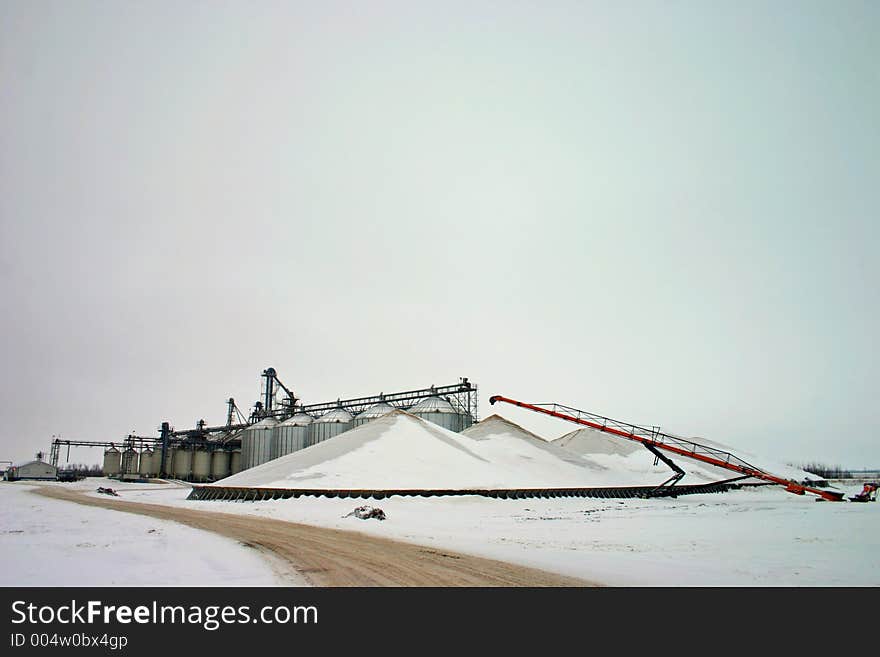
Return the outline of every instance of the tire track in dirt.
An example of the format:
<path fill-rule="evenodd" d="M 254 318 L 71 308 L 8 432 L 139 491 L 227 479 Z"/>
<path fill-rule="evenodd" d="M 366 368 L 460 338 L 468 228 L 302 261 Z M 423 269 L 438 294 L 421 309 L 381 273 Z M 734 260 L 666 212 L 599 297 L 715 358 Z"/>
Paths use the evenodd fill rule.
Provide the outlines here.
<path fill-rule="evenodd" d="M 469 587 L 582 587 L 596 585 L 584 580 L 499 561 L 342 530 L 324 528 L 272 519 L 125 501 L 110 497 L 105 499 L 53 486 L 43 486 L 32 492 L 51 498 L 173 521 L 195 528 L 213 532 L 267 552 L 286 562 L 313 586 L 338 587 L 402 586 Z"/>

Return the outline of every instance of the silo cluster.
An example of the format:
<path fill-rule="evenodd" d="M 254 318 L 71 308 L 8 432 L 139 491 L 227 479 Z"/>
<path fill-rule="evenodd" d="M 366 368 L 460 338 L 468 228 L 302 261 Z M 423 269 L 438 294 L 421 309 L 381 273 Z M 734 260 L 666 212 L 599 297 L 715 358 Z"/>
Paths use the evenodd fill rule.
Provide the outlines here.
<path fill-rule="evenodd" d="M 395 410 L 394 406 L 384 401 L 374 404 L 355 416 L 342 407 L 335 408 L 315 418 L 301 410 L 279 423 L 273 418 L 266 418 L 241 431 L 241 464 L 239 470 L 235 466 L 235 453 L 232 454 L 231 475 L 242 469 L 247 469 L 322 442 L 381 417 Z M 406 410 L 410 413 L 452 431 L 459 432 L 472 425 L 472 418 L 454 407 L 448 400 L 437 396 L 432 396 L 423 399 Z"/>
<path fill-rule="evenodd" d="M 200 482 L 216 481 L 241 471 L 241 450 L 218 449 L 196 444 L 179 444 L 169 447 L 166 451 L 164 471 L 166 476 L 189 481 Z M 157 477 L 161 471 L 162 454 L 160 450 L 144 449 L 139 456 L 139 466 L 136 471 L 141 478 Z M 105 474 L 115 461 L 116 457 L 108 450 L 105 454 Z"/>
<path fill-rule="evenodd" d="M 221 427 L 208 427 L 204 420 L 198 420 L 195 430 L 175 431 L 169 422 L 162 422 L 160 439 L 151 439 L 131 434 L 120 443 L 92 443 L 105 447 L 103 469 L 104 475 L 125 480 L 165 477 L 196 482 L 212 482 L 307 448 L 359 427 L 399 409 L 458 433 L 472 425 L 476 411 L 476 387 L 463 377 L 458 384 L 363 397 L 309 405 L 297 405 L 298 399 L 277 378 L 273 367 L 262 372 L 267 381 L 263 387 L 265 402 L 257 402 L 248 425 L 231 397 L 228 401 L 227 424 Z M 289 396 L 278 405 L 274 404 L 281 389 Z M 233 424 L 236 412 L 242 423 Z"/>
<path fill-rule="evenodd" d="M 311 407 L 289 407 L 281 418 L 267 416 L 233 433 L 226 429 L 214 434 L 203 434 L 195 439 L 174 440 L 167 426 L 163 425 L 164 447 L 159 444 L 137 449 L 128 444 L 123 453 L 112 444 L 104 453 L 104 476 L 147 478 L 161 476 L 195 482 L 213 482 L 328 440 L 400 409 L 454 432 L 460 432 L 472 424 L 471 415 L 431 388 L 426 397 L 411 396 L 418 401 L 407 408 L 398 401 L 395 406 L 380 395 L 376 403 L 356 406 L 360 411 L 356 415 L 340 401 L 335 404 L 317 404 Z M 318 409 L 329 409 L 318 416 Z"/>

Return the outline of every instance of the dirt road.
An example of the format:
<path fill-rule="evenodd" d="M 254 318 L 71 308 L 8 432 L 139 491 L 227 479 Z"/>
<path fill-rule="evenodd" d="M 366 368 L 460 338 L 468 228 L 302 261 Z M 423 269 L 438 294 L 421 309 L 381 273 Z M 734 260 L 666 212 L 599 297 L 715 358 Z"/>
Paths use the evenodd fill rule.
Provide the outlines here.
<path fill-rule="evenodd" d="M 336 587 L 351 586 L 470 586 L 475 587 L 512 586 L 595 586 L 586 581 L 498 561 L 346 531 L 311 526 L 276 520 L 158 505 L 128 502 L 111 497 L 99 498 L 54 486 L 43 486 L 33 492 L 52 498 L 149 516 L 181 523 L 195 528 L 214 532 L 267 552 L 285 561 L 311 585 Z"/>

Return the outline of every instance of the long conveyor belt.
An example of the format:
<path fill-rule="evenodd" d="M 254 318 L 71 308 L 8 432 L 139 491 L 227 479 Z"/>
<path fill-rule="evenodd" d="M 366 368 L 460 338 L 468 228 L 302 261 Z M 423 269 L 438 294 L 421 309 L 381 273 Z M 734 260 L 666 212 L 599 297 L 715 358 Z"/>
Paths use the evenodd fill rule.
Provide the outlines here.
<path fill-rule="evenodd" d="M 187 500 L 237 501 L 258 501 L 307 497 L 383 499 L 395 496 L 414 497 L 477 496 L 503 499 L 562 498 L 571 497 L 620 499 L 631 498 L 673 497 L 694 494 L 719 493 L 740 488 L 742 484 L 725 481 L 694 485 L 579 488 L 523 488 L 501 489 L 312 489 L 290 488 L 236 487 L 210 485 L 194 486 Z"/>

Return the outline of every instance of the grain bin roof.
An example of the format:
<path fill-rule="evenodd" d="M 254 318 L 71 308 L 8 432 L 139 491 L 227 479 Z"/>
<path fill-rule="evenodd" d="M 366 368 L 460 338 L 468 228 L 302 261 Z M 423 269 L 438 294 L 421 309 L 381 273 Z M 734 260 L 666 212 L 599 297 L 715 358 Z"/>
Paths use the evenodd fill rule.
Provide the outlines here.
<path fill-rule="evenodd" d="M 247 428 L 249 429 L 267 429 L 275 427 L 279 423 L 276 419 L 272 417 L 267 417 Z"/>
<path fill-rule="evenodd" d="M 351 422 L 352 416 L 349 412 L 341 408 L 336 408 L 323 415 L 315 420 L 315 423 L 331 423 L 335 422 L 340 423 L 344 423 Z"/>
<path fill-rule="evenodd" d="M 456 409 L 452 406 L 450 402 L 439 397 L 429 397 L 419 402 L 408 411 L 411 413 L 417 414 L 426 413 L 457 413 Z"/>
<path fill-rule="evenodd" d="M 314 418 L 308 414 L 300 412 L 292 416 L 281 423 L 281 426 L 307 426 L 313 422 Z"/>
<path fill-rule="evenodd" d="M 393 406 L 385 402 L 379 402 L 368 408 L 356 416 L 359 419 L 371 419 L 380 417 L 395 410 Z"/>

